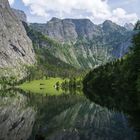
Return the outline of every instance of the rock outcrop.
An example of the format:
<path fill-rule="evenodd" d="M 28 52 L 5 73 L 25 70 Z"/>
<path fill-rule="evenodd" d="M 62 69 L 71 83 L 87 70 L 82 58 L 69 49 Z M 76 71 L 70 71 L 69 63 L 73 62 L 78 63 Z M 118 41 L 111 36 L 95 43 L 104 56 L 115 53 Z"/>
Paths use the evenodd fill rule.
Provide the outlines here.
<path fill-rule="evenodd" d="M 26 32 L 19 18 L 18 18 L 10 7 L 8 0 L 1 0 L 0 3 L 0 67 L 1 73 L 0 75 L 7 75 L 7 76 L 11 75 L 15 76 L 22 77 L 25 75 L 25 71 L 23 70 L 23 66 L 28 65 L 33 65 L 35 62 L 35 55 L 32 44 L 31 40 L 27 37 Z"/>
<path fill-rule="evenodd" d="M 23 22 L 26 22 L 27 24 L 27 19 L 26 15 L 23 11 L 15 9 L 12 9 L 14 13 L 18 18 L 20 20 Z"/>
<path fill-rule="evenodd" d="M 101 32 L 101 30 L 98 26 L 94 24 L 88 19 L 64 19 L 62 20 L 57 18 L 53 18 L 46 24 L 40 24 L 34 23 L 36 24 L 31 24 L 31 27 L 38 30 L 39 31 L 46 35 L 47 35 L 53 39 L 55 39 L 62 42 L 75 42 L 78 40 L 76 39 L 85 38 L 91 40 L 94 36 L 98 36 Z"/>

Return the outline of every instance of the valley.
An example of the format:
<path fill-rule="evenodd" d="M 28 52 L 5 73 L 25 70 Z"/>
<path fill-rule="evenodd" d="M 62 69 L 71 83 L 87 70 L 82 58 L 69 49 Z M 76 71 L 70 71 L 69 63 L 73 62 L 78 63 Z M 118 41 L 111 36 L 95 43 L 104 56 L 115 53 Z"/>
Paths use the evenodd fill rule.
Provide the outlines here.
<path fill-rule="evenodd" d="M 140 111 L 140 20 L 135 25 L 128 23 L 121 25 L 108 19 L 99 24 L 95 24 L 94 21 L 89 18 L 62 18 L 52 17 L 45 23 L 29 23 L 29 13 L 26 11 L 31 3 L 18 2 L 18 4 L 24 3 L 26 14 L 21 10 L 14 9 L 7 0 L 0 0 L 0 140 L 95 140 L 140 140 L 140 121 L 139 117 Z"/>

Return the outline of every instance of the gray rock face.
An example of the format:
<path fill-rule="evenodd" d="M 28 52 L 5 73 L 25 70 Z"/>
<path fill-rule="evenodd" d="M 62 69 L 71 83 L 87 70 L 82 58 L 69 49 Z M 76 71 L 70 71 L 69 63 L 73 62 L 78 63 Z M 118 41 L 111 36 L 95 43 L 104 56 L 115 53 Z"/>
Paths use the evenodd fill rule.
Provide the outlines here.
<path fill-rule="evenodd" d="M 1 8 L 4 8 L 9 7 L 9 4 L 7 0 L 1 0 L 0 3 Z"/>
<path fill-rule="evenodd" d="M 132 35 L 133 33 L 122 26 L 120 26 L 116 24 L 111 21 L 108 20 L 106 21 L 102 24 L 103 34 L 103 44 L 107 45 L 105 46 L 110 46 L 112 49 L 112 55 L 116 57 L 114 58 L 120 58 L 126 54 L 128 52 L 129 48 L 131 45 Z"/>
<path fill-rule="evenodd" d="M 31 24 L 32 28 L 36 29 L 46 35 L 50 36 L 52 38 L 62 42 L 75 42 L 78 40 L 76 39 L 82 38 L 93 39 L 93 36 L 96 36 L 101 33 L 101 29 L 96 25 L 95 25 L 88 19 L 64 19 L 62 20 L 57 18 L 53 18 L 46 24 Z"/>
<path fill-rule="evenodd" d="M 5 70 L 9 69 L 8 72 L 9 70 L 8 74 L 10 73 L 14 75 L 19 75 L 19 77 L 23 76 L 24 75 L 21 71 L 23 65 L 33 65 L 35 62 L 35 56 L 31 40 L 27 37 L 26 32 L 22 24 L 18 18 L 13 12 L 9 5 L 8 0 L 2 0 L 0 3 L 0 69 L 2 69 L 2 73 Z"/>
<path fill-rule="evenodd" d="M 26 22 L 27 24 L 27 19 L 26 15 L 23 11 L 15 9 L 12 9 L 12 10 L 14 13 L 18 18 L 20 20 L 23 22 Z"/>

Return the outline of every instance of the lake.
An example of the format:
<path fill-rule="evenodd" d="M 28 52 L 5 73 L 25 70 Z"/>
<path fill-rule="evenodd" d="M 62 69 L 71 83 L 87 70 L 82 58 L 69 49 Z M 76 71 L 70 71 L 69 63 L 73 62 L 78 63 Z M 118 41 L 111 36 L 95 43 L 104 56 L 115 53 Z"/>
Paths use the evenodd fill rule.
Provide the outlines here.
<path fill-rule="evenodd" d="M 9 90 L 5 91 L 0 91 L 0 140 L 139 140 L 140 136 L 139 137 L 140 119 L 139 111 L 128 112 L 119 110 L 118 112 L 116 108 L 109 109 L 105 106 L 101 106 L 93 101 L 94 100 L 90 101 L 84 94 L 77 94 L 76 92 L 67 94 L 63 93 L 59 96 L 55 95 L 43 94 L 37 94 L 29 92 L 28 93 L 20 90 Z"/>

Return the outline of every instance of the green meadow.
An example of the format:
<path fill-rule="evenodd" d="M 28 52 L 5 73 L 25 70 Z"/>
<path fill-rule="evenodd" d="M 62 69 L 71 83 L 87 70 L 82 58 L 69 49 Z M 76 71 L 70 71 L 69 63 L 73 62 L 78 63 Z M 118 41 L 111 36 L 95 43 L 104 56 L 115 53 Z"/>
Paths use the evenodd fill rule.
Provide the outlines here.
<path fill-rule="evenodd" d="M 35 80 L 30 82 L 26 82 L 19 86 L 19 88 L 20 88 L 25 91 L 42 94 L 49 95 L 60 95 L 64 92 L 63 91 L 60 87 L 58 91 L 55 87 L 55 86 L 58 81 L 61 86 L 61 83 L 69 79 L 55 78 L 48 78 L 45 80 Z"/>

